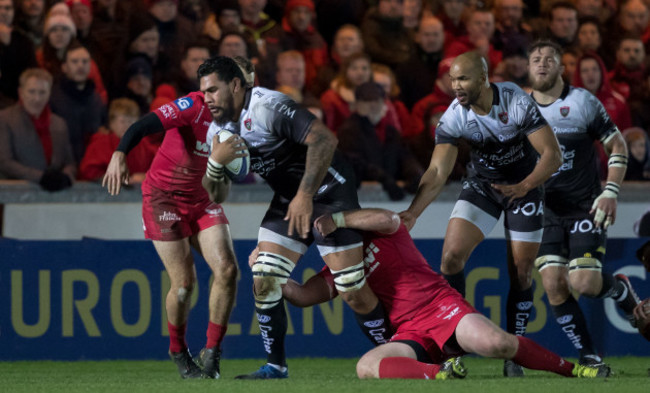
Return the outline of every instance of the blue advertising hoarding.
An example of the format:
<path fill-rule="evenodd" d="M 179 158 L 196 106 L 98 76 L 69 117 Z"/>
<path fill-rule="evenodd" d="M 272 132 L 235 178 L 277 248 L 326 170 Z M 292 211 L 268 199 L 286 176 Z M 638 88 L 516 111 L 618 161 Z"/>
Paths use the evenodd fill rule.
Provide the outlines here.
<path fill-rule="evenodd" d="M 0 347 L 0 360 L 53 359 L 57 360 L 102 359 L 161 359 L 166 357 L 168 337 L 164 304 L 169 281 L 150 241 L 109 241 L 90 239 L 78 241 L 22 241 L 0 238 Z M 372 346 L 359 331 L 351 311 L 338 298 L 328 303 L 304 310 L 289 306 L 288 356 L 359 357 Z M 505 327 L 505 303 L 508 287 L 505 240 L 485 240 L 474 252 L 466 267 L 468 300 L 479 310 L 501 326 Z M 255 317 L 251 286 L 252 278 L 246 258 L 256 243 L 251 240 L 236 240 L 234 244 L 240 267 L 237 298 L 223 346 L 223 358 L 265 357 Z M 610 300 L 603 301 L 583 298 L 579 300 L 583 307 L 594 341 L 604 355 L 650 355 L 650 344 L 639 336 Z M 527 336 L 564 356 L 576 355 L 566 336 L 555 322 L 536 273 L 534 311 L 529 324 Z M 611 239 L 608 243 L 606 271 L 627 274 L 641 297 L 650 297 L 650 287 L 646 273 L 633 255 L 642 242 L 638 239 Z M 195 254 L 197 261 L 198 287 L 194 294 L 187 335 L 191 350 L 196 353 L 204 344 L 208 317 L 207 304 L 210 273 L 204 261 Z M 292 277 L 302 283 L 324 265 L 313 247 L 297 266 Z M 416 240 L 416 244 L 437 272 L 443 240 Z"/>

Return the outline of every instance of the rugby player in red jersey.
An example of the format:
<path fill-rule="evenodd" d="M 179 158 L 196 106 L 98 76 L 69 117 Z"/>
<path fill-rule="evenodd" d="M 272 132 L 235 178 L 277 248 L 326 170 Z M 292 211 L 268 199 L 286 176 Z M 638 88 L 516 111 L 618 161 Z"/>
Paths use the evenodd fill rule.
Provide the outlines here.
<path fill-rule="evenodd" d="M 407 230 L 396 213 L 381 209 L 362 209 L 323 215 L 315 221 L 314 227 L 324 236 L 341 227 L 363 230 L 364 262 L 367 282 L 386 310 L 394 333 L 389 343 L 380 345 L 363 355 L 357 364 L 358 378 L 446 379 L 463 376 L 448 362 L 441 365 L 446 359 L 468 353 L 494 358 L 509 359 L 526 368 L 549 371 L 568 377 L 604 377 L 610 374 L 609 366 L 585 366 L 571 363 L 527 338 L 505 332 L 476 310 L 440 275 L 434 272 L 417 249 Z M 337 294 L 330 271 L 326 268 L 302 285 L 290 279 L 284 287 L 283 296 L 294 305 L 305 307 L 327 301 Z"/>
<path fill-rule="evenodd" d="M 230 182 L 226 180 L 210 187 L 220 186 L 222 199 L 212 202 L 202 184 L 209 156 L 217 162 L 230 162 L 233 158 L 243 156 L 237 149 L 243 141 L 237 136 L 223 143 L 215 142 L 210 156 L 210 146 L 206 138 L 212 117 L 201 92 L 194 92 L 166 104 L 145 116 L 128 129 L 113 155 L 102 183 L 112 196 L 119 194 L 122 184 L 127 184 L 129 178 L 124 156 L 145 136 L 166 131 L 162 144 L 142 185 L 143 203 L 142 213 L 145 237 L 151 240 L 169 275 L 171 284 L 166 300 L 166 308 L 170 341 L 169 354 L 178 367 L 182 378 L 219 378 L 220 344 L 225 335 L 236 292 L 237 265 L 227 219 L 220 204 L 227 195 Z M 193 360 L 187 346 L 185 335 L 192 293 L 197 280 L 191 249 L 193 247 L 204 257 L 214 275 L 209 298 L 209 319 L 206 345 L 199 356 L 202 369 Z"/>

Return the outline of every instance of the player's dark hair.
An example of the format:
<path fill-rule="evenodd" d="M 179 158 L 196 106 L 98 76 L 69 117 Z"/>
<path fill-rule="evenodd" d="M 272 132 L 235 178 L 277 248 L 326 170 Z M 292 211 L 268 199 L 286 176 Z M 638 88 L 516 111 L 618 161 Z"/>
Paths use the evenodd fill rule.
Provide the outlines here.
<path fill-rule="evenodd" d="M 559 44 L 553 41 L 549 40 L 539 40 L 534 42 L 529 46 L 528 51 L 528 57 L 530 57 L 534 52 L 543 48 L 548 47 L 552 48 L 561 60 L 563 54 L 563 50 Z"/>
<path fill-rule="evenodd" d="M 226 83 L 230 83 L 235 77 L 240 79 L 243 85 L 247 82 L 240 68 L 235 60 L 229 57 L 223 56 L 214 56 L 207 60 L 199 66 L 197 73 L 199 79 L 204 77 L 213 73 L 217 74 L 218 79 Z"/>

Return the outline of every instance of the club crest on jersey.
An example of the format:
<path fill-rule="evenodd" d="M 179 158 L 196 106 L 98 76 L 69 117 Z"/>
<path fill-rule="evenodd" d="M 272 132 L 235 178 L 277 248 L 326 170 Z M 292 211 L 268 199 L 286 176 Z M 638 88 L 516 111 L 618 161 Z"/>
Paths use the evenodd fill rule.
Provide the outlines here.
<path fill-rule="evenodd" d="M 244 126 L 245 124 L 246 129 L 250 131 L 252 126 L 252 120 L 249 118 L 244 121 Z"/>
<path fill-rule="evenodd" d="M 570 111 L 570 107 L 568 106 L 563 106 L 565 107 L 561 107 L 560 110 L 561 115 L 564 117 L 568 116 L 568 115 Z"/>
<path fill-rule="evenodd" d="M 502 123 L 507 124 L 508 122 L 508 113 L 506 112 L 502 112 L 497 115 Z"/>

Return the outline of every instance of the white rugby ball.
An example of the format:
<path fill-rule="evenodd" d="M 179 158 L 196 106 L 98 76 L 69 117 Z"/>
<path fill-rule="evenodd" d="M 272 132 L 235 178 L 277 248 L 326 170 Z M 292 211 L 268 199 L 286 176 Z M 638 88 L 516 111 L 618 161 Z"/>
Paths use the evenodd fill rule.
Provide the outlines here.
<path fill-rule="evenodd" d="M 242 181 L 248 175 L 250 167 L 250 158 L 248 149 L 243 138 L 241 138 L 243 148 L 241 151 L 247 154 L 245 157 L 240 157 L 236 158 L 229 163 L 224 165 L 226 175 L 233 181 Z M 220 143 L 225 141 L 232 137 L 234 134 L 226 130 L 220 130 L 218 133 Z"/>

